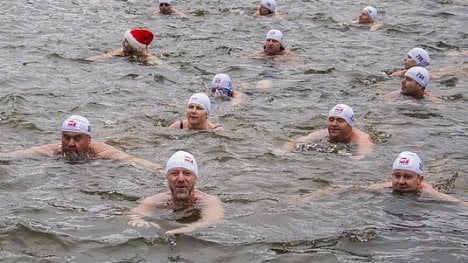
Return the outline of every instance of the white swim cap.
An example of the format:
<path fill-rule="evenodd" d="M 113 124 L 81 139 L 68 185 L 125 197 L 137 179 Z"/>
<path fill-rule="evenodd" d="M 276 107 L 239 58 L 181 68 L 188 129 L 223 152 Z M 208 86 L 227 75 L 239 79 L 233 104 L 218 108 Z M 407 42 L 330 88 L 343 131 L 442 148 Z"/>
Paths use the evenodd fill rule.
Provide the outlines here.
<path fill-rule="evenodd" d="M 173 1 L 169 0 L 159 0 L 160 5 L 161 3 L 165 3 L 171 5 L 171 2 Z"/>
<path fill-rule="evenodd" d="M 354 113 L 353 112 L 352 108 L 344 104 L 339 104 L 335 106 L 330 110 L 328 117 L 339 117 L 344 119 L 351 127 L 355 125 Z"/>
<path fill-rule="evenodd" d="M 424 88 L 426 88 L 430 81 L 429 78 L 429 74 L 427 70 L 423 67 L 417 66 L 413 67 L 412 67 L 406 71 L 405 76 L 409 77 L 415 81 Z"/>
<path fill-rule="evenodd" d="M 232 92 L 232 90 L 233 88 L 231 79 L 229 75 L 222 73 L 220 73 L 215 75 L 211 83 L 211 88 L 217 88 L 221 87 Z"/>
<path fill-rule="evenodd" d="M 193 155 L 187 152 L 183 151 L 178 151 L 170 157 L 166 164 L 166 168 L 165 169 L 166 173 L 172 169 L 175 168 L 183 168 L 192 171 L 198 178 L 198 166 L 196 161 Z"/>
<path fill-rule="evenodd" d="M 266 8 L 271 11 L 274 12 L 276 11 L 276 1 L 274 0 L 261 0 L 261 6 Z"/>
<path fill-rule="evenodd" d="M 374 7 L 370 6 L 366 6 L 363 10 L 365 10 L 368 14 L 372 21 L 374 22 L 376 21 L 378 12 L 377 11 Z"/>
<path fill-rule="evenodd" d="M 412 152 L 406 151 L 402 152 L 401 152 L 395 160 L 393 164 L 392 170 L 398 169 L 403 170 L 407 170 L 412 171 L 418 174 L 418 175 L 422 175 L 423 171 L 423 165 L 421 160 L 418 156 L 418 155 Z"/>
<path fill-rule="evenodd" d="M 62 124 L 61 131 L 64 132 L 71 132 L 82 133 L 91 136 L 91 127 L 89 122 L 87 118 L 77 115 L 72 115 L 64 120 Z"/>
<path fill-rule="evenodd" d="M 421 48 L 414 48 L 408 52 L 408 54 L 417 64 L 417 66 L 425 67 L 429 65 L 430 61 L 430 59 L 429 55 L 427 51 Z"/>
<path fill-rule="evenodd" d="M 211 113 L 211 104 L 210 100 L 206 94 L 202 93 L 196 93 L 189 98 L 188 105 L 192 104 L 196 104 L 200 105 L 206 110 L 208 115 Z"/>
<path fill-rule="evenodd" d="M 272 29 L 267 33 L 266 38 L 266 40 L 272 39 L 278 41 L 283 47 L 284 43 L 284 40 L 283 35 L 281 31 L 276 29 Z"/>

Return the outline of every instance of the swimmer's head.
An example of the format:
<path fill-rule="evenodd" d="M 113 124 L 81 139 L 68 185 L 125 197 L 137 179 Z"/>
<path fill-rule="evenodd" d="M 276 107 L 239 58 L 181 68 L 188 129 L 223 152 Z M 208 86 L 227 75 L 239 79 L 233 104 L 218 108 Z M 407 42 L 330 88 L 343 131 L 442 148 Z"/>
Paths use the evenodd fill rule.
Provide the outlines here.
<path fill-rule="evenodd" d="M 429 79 L 429 75 L 428 71 L 424 68 L 419 66 L 414 66 L 416 67 L 412 67 L 405 72 L 405 77 L 408 77 L 412 79 L 418 83 L 422 88 L 426 88 L 428 85 L 430 81 Z"/>
<path fill-rule="evenodd" d="M 283 35 L 281 31 L 276 29 L 272 29 L 270 30 L 269 30 L 266 36 L 266 40 L 272 39 L 277 41 L 282 45 L 280 46 L 284 46 L 284 39 Z"/>
<path fill-rule="evenodd" d="M 142 51 L 149 47 L 154 38 L 153 34 L 150 30 L 142 28 L 137 28 L 135 29 L 129 30 L 124 33 L 124 38 L 128 43 L 131 47 L 138 51 Z"/>
<path fill-rule="evenodd" d="M 370 6 L 367 6 L 362 10 L 366 11 L 369 17 L 372 21 L 373 22 L 375 22 L 376 21 L 378 12 L 377 11 L 374 7 Z"/>
<path fill-rule="evenodd" d="M 65 119 L 62 124 L 61 129 L 62 132 L 72 132 L 85 134 L 89 136 L 91 136 L 91 127 L 89 122 L 87 118 L 77 115 L 72 115 Z"/>
<path fill-rule="evenodd" d="M 352 128 L 355 124 L 355 120 L 354 115 L 352 108 L 344 104 L 339 104 L 335 106 L 329 111 L 328 117 L 338 117 L 344 119 Z"/>
<path fill-rule="evenodd" d="M 223 95 L 227 96 L 232 97 L 233 91 L 233 87 L 231 79 L 229 75 L 222 73 L 220 73 L 215 75 L 211 83 L 211 92 L 214 94 Z"/>
<path fill-rule="evenodd" d="M 172 169 L 177 168 L 183 168 L 192 171 L 198 178 L 198 166 L 196 161 L 193 155 L 185 151 L 178 151 L 170 157 L 166 164 L 165 171 L 168 172 Z"/>
<path fill-rule="evenodd" d="M 266 8 L 267 9 L 272 12 L 275 12 L 276 10 L 276 1 L 274 0 L 261 0 L 261 6 Z"/>
<path fill-rule="evenodd" d="M 408 52 L 408 56 L 415 61 L 417 66 L 426 67 L 428 66 L 430 62 L 430 58 L 428 52 L 425 50 L 421 48 L 414 48 Z"/>
<path fill-rule="evenodd" d="M 422 175 L 423 171 L 423 165 L 421 160 L 418 155 L 412 152 L 406 151 L 402 152 L 401 152 L 395 160 L 392 167 L 392 171 L 395 170 L 405 170 L 412 171 L 419 175 Z"/>
<path fill-rule="evenodd" d="M 210 100 L 206 94 L 202 93 L 197 93 L 195 94 L 194 94 L 189 98 L 188 105 L 193 104 L 199 105 L 202 106 L 207 113 L 208 116 L 211 112 L 211 104 Z"/>

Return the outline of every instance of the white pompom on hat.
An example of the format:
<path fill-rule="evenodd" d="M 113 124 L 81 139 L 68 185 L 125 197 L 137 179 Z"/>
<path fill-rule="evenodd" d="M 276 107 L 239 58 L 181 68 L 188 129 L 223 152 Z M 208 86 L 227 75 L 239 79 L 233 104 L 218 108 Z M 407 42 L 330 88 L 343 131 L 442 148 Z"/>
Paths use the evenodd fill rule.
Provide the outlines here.
<path fill-rule="evenodd" d="M 344 119 L 352 128 L 355 124 L 354 114 L 352 108 L 344 104 L 338 104 L 332 108 L 329 112 L 328 118 L 329 117 L 338 117 Z"/>
<path fill-rule="evenodd" d="M 409 77 L 415 81 L 424 88 L 426 88 L 430 82 L 429 75 L 428 71 L 423 67 L 417 66 L 413 67 L 412 67 L 405 72 L 405 76 Z"/>
<path fill-rule="evenodd" d="M 373 22 L 375 22 L 376 21 L 378 12 L 377 11 L 374 7 L 370 6 L 366 6 L 363 10 L 365 10 Z"/>
<path fill-rule="evenodd" d="M 151 43 L 153 41 L 154 37 L 153 33 L 150 30 L 141 28 L 137 28 L 135 29 L 129 30 L 124 33 L 124 39 L 134 48 L 138 50 L 143 50 L 147 48 Z"/>
<path fill-rule="evenodd" d="M 166 173 L 175 168 L 183 168 L 192 171 L 198 178 L 198 166 L 196 161 L 193 155 L 185 151 L 178 151 L 172 155 L 169 159 L 166 164 L 166 168 L 165 169 Z"/>
<path fill-rule="evenodd" d="M 430 63 L 430 59 L 429 55 L 427 51 L 421 48 L 414 48 L 408 52 L 408 56 L 410 56 L 417 64 L 417 66 L 425 67 L 429 65 Z"/>
<path fill-rule="evenodd" d="M 400 153 L 393 163 L 392 170 L 397 170 L 395 169 L 403 170 L 407 170 L 412 171 L 418 174 L 418 175 L 422 175 L 423 171 L 423 165 L 421 160 L 418 155 L 412 152 L 406 151 Z"/>
<path fill-rule="evenodd" d="M 266 8 L 271 11 L 274 12 L 276 11 L 276 1 L 274 0 L 261 0 L 261 6 Z"/>
<path fill-rule="evenodd" d="M 209 97 L 204 93 L 197 93 L 195 94 L 194 94 L 190 97 L 187 105 L 194 104 L 200 105 L 207 111 L 207 115 L 210 115 L 211 111 L 211 103 Z"/>
<path fill-rule="evenodd" d="M 73 132 L 85 134 L 91 136 L 91 127 L 89 122 L 88 119 L 82 116 L 78 115 L 72 115 L 65 119 L 62 124 L 61 129 L 62 132 Z"/>
<path fill-rule="evenodd" d="M 272 39 L 278 41 L 283 47 L 284 45 L 284 39 L 283 35 L 281 31 L 276 29 L 273 29 L 269 30 L 266 36 L 266 40 Z"/>

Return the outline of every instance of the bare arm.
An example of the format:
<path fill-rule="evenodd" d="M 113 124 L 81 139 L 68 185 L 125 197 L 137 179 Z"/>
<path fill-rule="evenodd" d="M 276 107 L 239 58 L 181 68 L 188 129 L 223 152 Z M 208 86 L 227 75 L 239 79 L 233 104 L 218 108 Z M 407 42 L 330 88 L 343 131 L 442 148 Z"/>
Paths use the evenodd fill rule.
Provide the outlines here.
<path fill-rule="evenodd" d="M 145 226 L 146 227 L 152 226 L 157 228 L 161 228 L 157 223 L 146 221 L 145 218 L 150 217 L 155 209 L 163 208 L 167 206 L 167 200 L 169 197 L 168 193 L 160 193 L 162 194 L 157 194 L 146 198 L 142 200 L 138 206 L 129 211 L 127 216 L 129 220 L 128 224 L 132 226 L 141 227 Z"/>
<path fill-rule="evenodd" d="M 209 195 L 205 193 L 197 191 L 200 195 L 199 199 L 201 199 L 200 204 L 202 211 L 201 219 L 195 222 L 186 225 L 180 228 L 175 229 L 167 231 L 166 234 L 179 234 L 191 232 L 199 228 L 212 226 L 216 224 L 221 221 L 224 217 L 224 211 L 221 200 L 218 197 Z"/>
<path fill-rule="evenodd" d="M 363 158 L 370 154 L 373 150 L 374 144 L 369 134 L 366 133 L 356 129 L 356 141 L 359 147 L 358 150 L 357 154 L 352 157 L 354 159 L 358 160 Z"/>
<path fill-rule="evenodd" d="M 433 188 L 431 184 L 424 182 L 423 181 L 421 191 L 426 193 L 430 195 L 435 198 L 445 201 L 452 202 L 462 202 L 456 198 L 440 192 L 434 188 Z"/>
<path fill-rule="evenodd" d="M 121 151 L 111 146 L 104 143 L 100 142 L 93 141 L 91 145 L 91 149 L 94 155 L 100 158 L 118 160 L 129 164 L 136 165 L 140 165 L 145 167 L 151 170 L 158 171 L 162 171 L 162 166 L 147 160 L 139 158 Z"/>
<path fill-rule="evenodd" d="M 61 148 L 60 144 L 49 144 L 47 145 L 37 146 L 26 149 L 18 150 L 13 151 L 4 153 L 0 153 L 0 158 L 17 158 L 38 157 L 53 157 L 54 155 L 59 153 Z"/>
<path fill-rule="evenodd" d="M 295 149 L 296 144 L 300 142 L 306 142 L 310 143 L 310 142 L 322 139 L 326 137 L 328 133 L 329 132 L 325 129 L 317 131 L 308 134 L 308 135 L 300 137 L 294 140 L 287 142 L 283 145 L 281 149 L 275 151 L 276 154 L 284 154 L 291 151 Z"/>
<path fill-rule="evenodd" d="M 122 56 L 123 54 L 123 49 L 121 48 L 107 53 L 90 57 L 85 60 L 92 61 L 96 61 L 111 58 L 117 56 Z"/>

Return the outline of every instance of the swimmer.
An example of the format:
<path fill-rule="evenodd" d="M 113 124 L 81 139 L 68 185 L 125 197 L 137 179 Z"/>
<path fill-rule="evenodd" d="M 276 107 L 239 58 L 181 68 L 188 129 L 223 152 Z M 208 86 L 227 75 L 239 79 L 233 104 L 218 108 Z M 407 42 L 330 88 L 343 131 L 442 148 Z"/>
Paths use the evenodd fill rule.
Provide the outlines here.
<path fill-rule="evenodd" d="M 411 97 L 416 99 L 420 99 L 425 98 L 432 102 L 437 103 L 443 102 L 443 99 L 436 95 L 426 90 L 427 86 L 429 85 L 430 79 L 428 71 L 424 67 L 414 66 L 409 69 L 405 72 L 404 77 L 401 83 L 401 89 L 390 93 L 386 96 L 387 100 L 394 100 L 397 96 L 402 95 Z"/>
<path fill-rule="evenodd" d="M 255 11 L 254 16 L 277 16 L 280 14 L 277 12 L 277 8 L 276 1 L 274 0 L 261 0 L 260 5 L 256 12 Z"/>
<path fill-rule="evenodd" d="M 172 6 L 172 0 L 159 0 L 159 7 L 158 14 L 163 15 L 174 15 L 178 16 L 185 17 L 185 14 L 176 9 Z"/>
<path fill-rule="evenodd" d="M 191 232 L 198 228 L 211 226 L 216 224 L 222 220 L 224 216 L 224 211 L 221 200 L 217 197 L 203 192 L 194 188 L 200 175 L 199 174 L 197 163 L 192 154 L 184 151 L 178 151 L 167 160 L 166 169 L 166 180 L 170 191 L 164 193 L 160 193 L 146 198 L 139 202 L 138 206 L 130 211 L 129 218 L 129 224 L 133 226 L 142 227 L 147 227 L 152 226 L 157 228 L 161 228 L 157 223 L 144 220 L 150 218 L 156 210 L 172 210 L 173 214 L 177 221 L 178 219 L 182 220 L 182 216 L 188 217 L 192 214 L 198 212 L 200 215 L 197 221 L 186 223 L 181 227 L 167 231 L 166 234 L 179 234 Z"/>
<path fill-rule="evenodd" d="M 269 57 L 274 56 L 283 56 L 291 58 L 295 60 L 298 60 L 299 58 L 294 52 L 286 50 L 284 46 L 284 37 L 281 31 L 276 29 L 271 29 L 267 33 L 263 47 L 263 49 L 255 53 L 255 56 Z"/>
<path fill-rule="evenodd" d="M 234 90 L 233 86 L 232 81 L 229 75 L 222 73 L 218 73 L 220 74 L 216 74 L 210 84 L 211 96 L 215 97 L 216 98 L 231 98 L 232 100 L 233 105 L 237 105 L 239 104 L 245 99 L 246 95 L 243 93 L 236 90 Z"/>
<path fill-rule="evenodd" d="M 149 169 L 156 171 L 162 170 L 162 166 L 147 160 L 141 159 L 121 151 L 105 143 L 96 141 L 92 139 L 91 126 L 87 118 L 77 115 L 72 115 L 65 119 L 62 124 L 61 129 L 62 137 L 61 144 L 56 143 L 33 147 L 26 149 L 3 153 L 0 153 L 0 158 L 12 158 L 45 157 L 62 157 L 67 161 L 74 163 L 80 163 L 89 161 L 89 160 L 98 158 L 118 160 L 128 164 L 141 165 Z"/>
<path fill-rule="evenodd" d="M 351 24 L 355 24 L 364 25 L 370 26 L 370 31 L 376 31 L 381 29 L 385 26 L 381 23 L 377 23 L 377 13 L 378 15 L 377 9 L 371 6 L 365 6 L 361 11 L 359 16 L 357 20 L 351 22 Z"/>
<path fill-rule="evenodd" d="M 351 157 L 354 159 L 362 159 L 370 153 L 372 152 L 374 144 L 370 135 L 356 128 L 354 114 L 352 108 L 344 104 L 338 104 L 329 111 L 328 118 L 327 129 L 316 131 L 292 141 L 288 142 L 282 146 L 282 150 L 277 151 L 277 153 L 284 153 L 293 150 L 298 143 L 307 143 L 325 141 L 332 143 L 357 144 L 358 152 Z"/>
<path fill-rule="evenodd" d="M 154 37 L 153 33 L 149 30 L 144 28 L 134 28 L 136 29 L 129 30 L 124 33 L 124 38 L 122 44 L 122 48 L 112 51 L 108 53 L 87 58 L 86 60 L 91 61 L 96 61 L 116 57 L 132 57 L 137 59 L 137 60 L 152 64 L 157 64 L 159 60 L 156 56 L 150 54 L 149 49 L 150 45 L 153 41 Z"/>
<path fill-rule="evenodd" d="M 391 181 L 387 182 L 373 184 L 366 187 L 366 188 L 378 190 L 383 189 L 392 189 L 393 192 L 399 194 L 405 193 L 406 194 L 418 194 L 423 193 L 439 200 L 451 202 L 460 203 L 464 206 L 468 206 L 468 202 L 464 202 L 452 196 L 440 192 L 434 188 L 431 184 L 424 181 L 425 177 L 423 173 L 423 165 L 421 160 L 417 154 L 409 151 L 405 151 L 400 153 L 394 161 L 391 172 Z M 346 189 L 354 187 L 352 186 L 339 186 L 335 185 L 335 186 L 322 189 L 303 195 L 299 198 L 294 199 L 304 201 L 331 191 L 336 191 L 340 189 Z"/>
<path fill-rule="evenodd" d="M 185 120 L 176 121 L 168 127 L 175 129 L 199 130 L 223 130 L 220 124 L 216 124 L 209 121 L 208 118 L 211 112 L 211 103 L 209 98 L 206 94 L 202 93 L 196 93 L 190 97 L 187 105 L 186 118 Z"/>
<path fill-rule="evenodd" d="M 404 68 L 403 68 L 389 75 L 391 76 L 402 77 L 404 77 L 407 70 L 413 67 L 418 66 L 426 68 L 430 63 L 430 59 L 429 55 L 427 51 L 421 48 L 414 48 L 409 51 L 404 59 Z M 437 77 L 431 74 L 429 74 L 431 80 L 437 79 Z"/>

